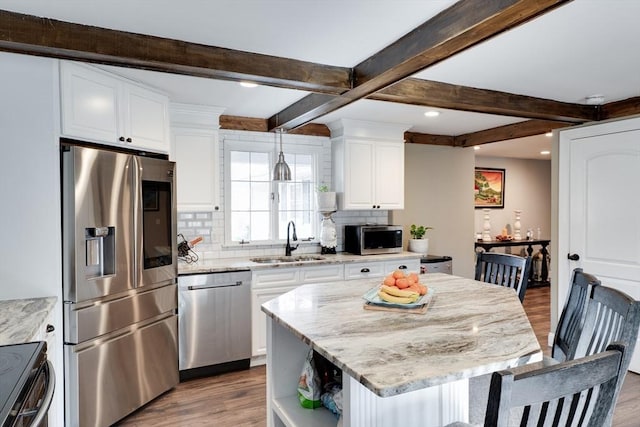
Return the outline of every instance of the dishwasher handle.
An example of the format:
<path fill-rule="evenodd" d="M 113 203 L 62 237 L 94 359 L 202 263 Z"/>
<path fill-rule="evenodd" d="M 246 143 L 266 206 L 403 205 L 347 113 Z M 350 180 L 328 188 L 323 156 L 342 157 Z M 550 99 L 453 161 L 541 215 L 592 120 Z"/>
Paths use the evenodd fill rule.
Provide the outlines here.
<path fill-rule="evenodd" d="M 227 287 L 232 287 L 239 286 L 243 285 L 243 281 L 239 280 L 241 281 L 237 281 L 234 283 L 217 284 L 213 284 L 191 285 L 187 286 L 187 290 L 196 290 L 211 289 Z"/>

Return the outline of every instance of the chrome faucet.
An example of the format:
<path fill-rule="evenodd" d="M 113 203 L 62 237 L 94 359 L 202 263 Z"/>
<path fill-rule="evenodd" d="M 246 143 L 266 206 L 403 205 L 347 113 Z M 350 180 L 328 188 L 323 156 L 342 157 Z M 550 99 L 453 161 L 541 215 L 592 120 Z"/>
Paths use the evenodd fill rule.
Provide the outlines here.
<path fill-rule="evenodd" d="M 291 256 L 291 252 L 297 249 L 297 244 L 295 247 L 291 247 L 290 242 L 290 226 L 293 226 L 293 235 L 292 237 L 293 241 L 297 241 L 297 236 L 296 231 L 295 224 L 293 221 L 289 221 L 288 225 L 287 226 L 287 241 L 286 245 L 285 254 L 287 256 Z"/>

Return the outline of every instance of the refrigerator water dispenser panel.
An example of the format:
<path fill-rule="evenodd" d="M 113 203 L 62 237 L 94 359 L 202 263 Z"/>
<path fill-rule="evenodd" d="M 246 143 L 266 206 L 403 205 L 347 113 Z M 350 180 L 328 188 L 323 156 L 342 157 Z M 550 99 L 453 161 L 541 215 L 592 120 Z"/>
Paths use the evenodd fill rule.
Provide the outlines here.
<path fill-rule="evenodd" d="M 115 227 L 94 227 L 85 229 L 85 244 L 86 250 L 85 273 L 87 279 L 94 279 L 115 274 Z"/>

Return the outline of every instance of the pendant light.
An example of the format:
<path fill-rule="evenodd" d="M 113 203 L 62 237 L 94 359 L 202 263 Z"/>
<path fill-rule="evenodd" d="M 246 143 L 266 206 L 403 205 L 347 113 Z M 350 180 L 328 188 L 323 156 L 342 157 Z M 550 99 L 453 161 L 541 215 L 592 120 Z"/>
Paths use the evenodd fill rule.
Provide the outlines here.
<path fill-rule="evenodd" d="M 282 147 L 282 136 L 285 130 L 281 128 L 278 131 L 280 135 L 280 150 L 279 154 L 278 161 L 275 165 L 273 172 L 273 181 L 291 181 L 291 172 L 289 167 L 285 161 L 283 152 Z"/>

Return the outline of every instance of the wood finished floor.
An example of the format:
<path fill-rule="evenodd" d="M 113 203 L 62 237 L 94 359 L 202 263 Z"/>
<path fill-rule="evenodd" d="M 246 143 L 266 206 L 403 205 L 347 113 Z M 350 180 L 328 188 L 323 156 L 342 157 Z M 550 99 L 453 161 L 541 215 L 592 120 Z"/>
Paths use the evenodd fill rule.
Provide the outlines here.
<path fill-rule="evenodd" d="M 117 426 L 148 426 L 159 427 L 204 426 L 234 427 L 239 426 L 266 426 L 265 367 L 256 367 L 248 370 L 182 382 L 175 388 L 121 421 Z M 550 326 L 549 287 L 528 288 L 524 303 L 525 309 L 540 343 L 546 354 L 550 353 L 546 343 Z M 640 400 L 640 375 L 628 372 L 615 410 L 613 427 L 640 427 L 640 410 L 637 405 Z"/>

